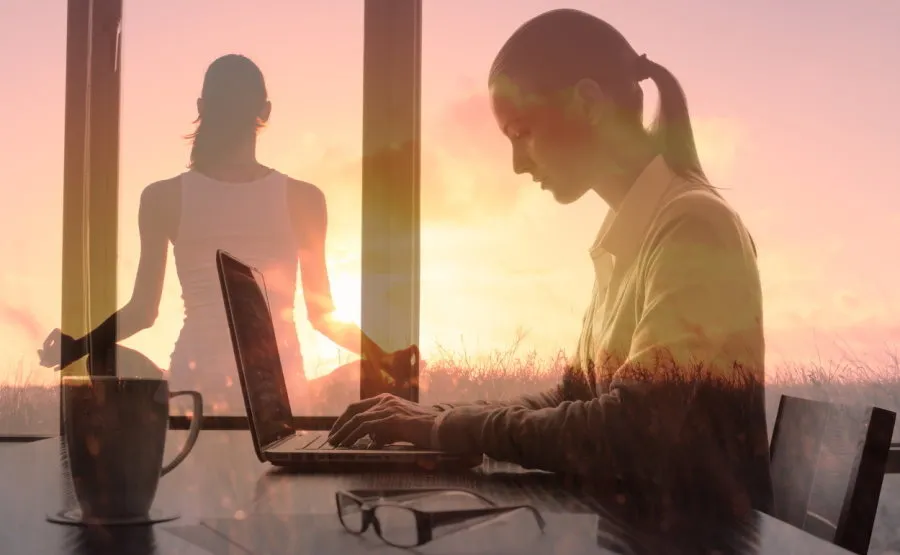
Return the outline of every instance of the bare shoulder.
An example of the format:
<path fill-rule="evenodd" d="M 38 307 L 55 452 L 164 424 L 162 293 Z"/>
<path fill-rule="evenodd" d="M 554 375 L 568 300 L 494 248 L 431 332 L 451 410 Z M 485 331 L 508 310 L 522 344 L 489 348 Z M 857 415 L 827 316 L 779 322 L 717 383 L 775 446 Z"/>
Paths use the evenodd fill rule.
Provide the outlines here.
<path fill-rule="evenodd" d="M 287 177 L 287 196 L 290 213 L 296 227 L 300 233 L 310 225 L 317 227 L 327 220 L 327 207 L 324 193 L 321 189 L 312 183 Z"/>
<path fill-rule="evenodd" d="M 181 214 L 181 180 L 179 175 L 151 183 L 145 187 L 141 194 L 139 219 L 142 225 L 151 225 L 162 232 L 171 240 L 175 240 L 175 230 Z"/>
<path fill-rule="evenodd" d="M 321 189 L 312 183 L 292 178 L 287 176 L 287 190 L 286 194 L 290 216 L 297 240 L 302 245 L 320 244 L 327 224 L 327 209 L 324 194 Z"/>
<path fill-rule="evenodd" d="M 290 204 L 295 207 L 304 207 L 319 206 L 325 204 L 325 197 L 323 192 L 319 187 L 314 184 L 287 176 L 287 182 L 288 196 Z"/>
<path fill-rule="evenodd" d="M 169 204 L 180 197 L 181 180 L 179 175 L 169 178 L 153 182 L 146 186 L 142 192 L 141 197 L 142 205 L 144 202 L 157 207 L 161 207 Z"/>

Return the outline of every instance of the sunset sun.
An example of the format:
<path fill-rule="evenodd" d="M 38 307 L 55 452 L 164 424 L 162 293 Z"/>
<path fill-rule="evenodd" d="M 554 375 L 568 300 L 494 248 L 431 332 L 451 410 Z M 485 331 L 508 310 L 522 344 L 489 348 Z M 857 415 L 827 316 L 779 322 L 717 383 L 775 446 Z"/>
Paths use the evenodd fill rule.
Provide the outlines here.
<path fill-rule="evenodd" d="M 333 314 L 334 318 L 342 322 L 360 325 L 361 321 L 361 283 L 359 277 L 355 277 L 348 275 L 339 273 L 331 276 L 331 284 L 332 294 L 336 310 Z"/>

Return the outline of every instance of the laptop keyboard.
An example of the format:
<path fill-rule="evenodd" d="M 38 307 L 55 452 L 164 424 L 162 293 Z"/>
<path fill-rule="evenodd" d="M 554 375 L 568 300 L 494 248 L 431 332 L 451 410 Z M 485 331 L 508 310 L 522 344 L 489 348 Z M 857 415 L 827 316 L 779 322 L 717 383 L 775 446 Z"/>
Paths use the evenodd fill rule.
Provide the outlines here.
<path fill-rule="evenodd" d="M 352 449 L 357 450 L 374 449 L 377 447 L 368 436 L 361 438 L 354 444 L 348 447 L 335 447 L 328 443 L 328 433 L 318 432 L 301 432 L 296 440 L 296 450 L 319 450 Z"/>

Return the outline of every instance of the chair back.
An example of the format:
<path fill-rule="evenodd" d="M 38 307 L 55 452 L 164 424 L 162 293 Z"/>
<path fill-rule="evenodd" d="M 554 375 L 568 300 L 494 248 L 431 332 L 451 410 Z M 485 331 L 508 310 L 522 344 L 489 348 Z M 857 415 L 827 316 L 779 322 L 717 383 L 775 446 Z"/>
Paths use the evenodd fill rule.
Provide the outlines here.
<path fill-rule="evenodd" d="M 896 416 L 894 412 L 872 406 L 855 406 L 805 399 L 782 395 L 780 401 L 770 445 L 770 454 L 774 499 L 773 516 L 816 536 L 860 555 L 867 554 L 888 457 Z"/>

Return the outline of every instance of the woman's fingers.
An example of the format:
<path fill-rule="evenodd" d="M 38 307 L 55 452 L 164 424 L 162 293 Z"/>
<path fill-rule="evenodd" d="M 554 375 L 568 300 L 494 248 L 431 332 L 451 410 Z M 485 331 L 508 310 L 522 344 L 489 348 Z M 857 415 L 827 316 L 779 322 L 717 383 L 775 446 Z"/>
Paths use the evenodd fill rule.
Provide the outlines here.
<path fill-rule="evenodd" d="M 333 434 L 329 440 L 332 445 L 346 447 L 351 445 L 368 433 L 372 422 L 380 421 L 391 416 L 393 412 L 388 408 L 375 408 L 356 415 L 347 421 L 337 432 Z"/>
<path fill-rule="evenodd" d="M 351 419 L 360 413 L 368 410 L 376 405 L 384 399 L 383 395 L 377 396 L 361 400 L 348 406 L 343 413 L 337 420 L 331 429 L 329 439 L 347 423 Z"/>
<path fill-rule="evenodd" d="M 379 435 L 378 432 L 383 426 L 389 423 L 391 419 L 391 415 L 382 414 L 380 417 L 372 420 L 367 420 L 349 434 L 341 444 L 345 446 L 351 446 L 357 441 L 367 435 L 371 437 Z"/>
<path fill-rule="evenodd" d="M 62 337 L 61 331 L 57 328 L 50 332 L 44 341 L 41 348 L 37 351 L 40 363 L 42 366 L 55 368 L 59 366 L 60 362 L 61 336 Z"/>
<path fill-rule="evenodd" d="M 59 344 L 62 335 L 60 329 L 57 328 L 50 332 L 46 338 L 43 343 L 43 350 L 47 350 Z"/>

